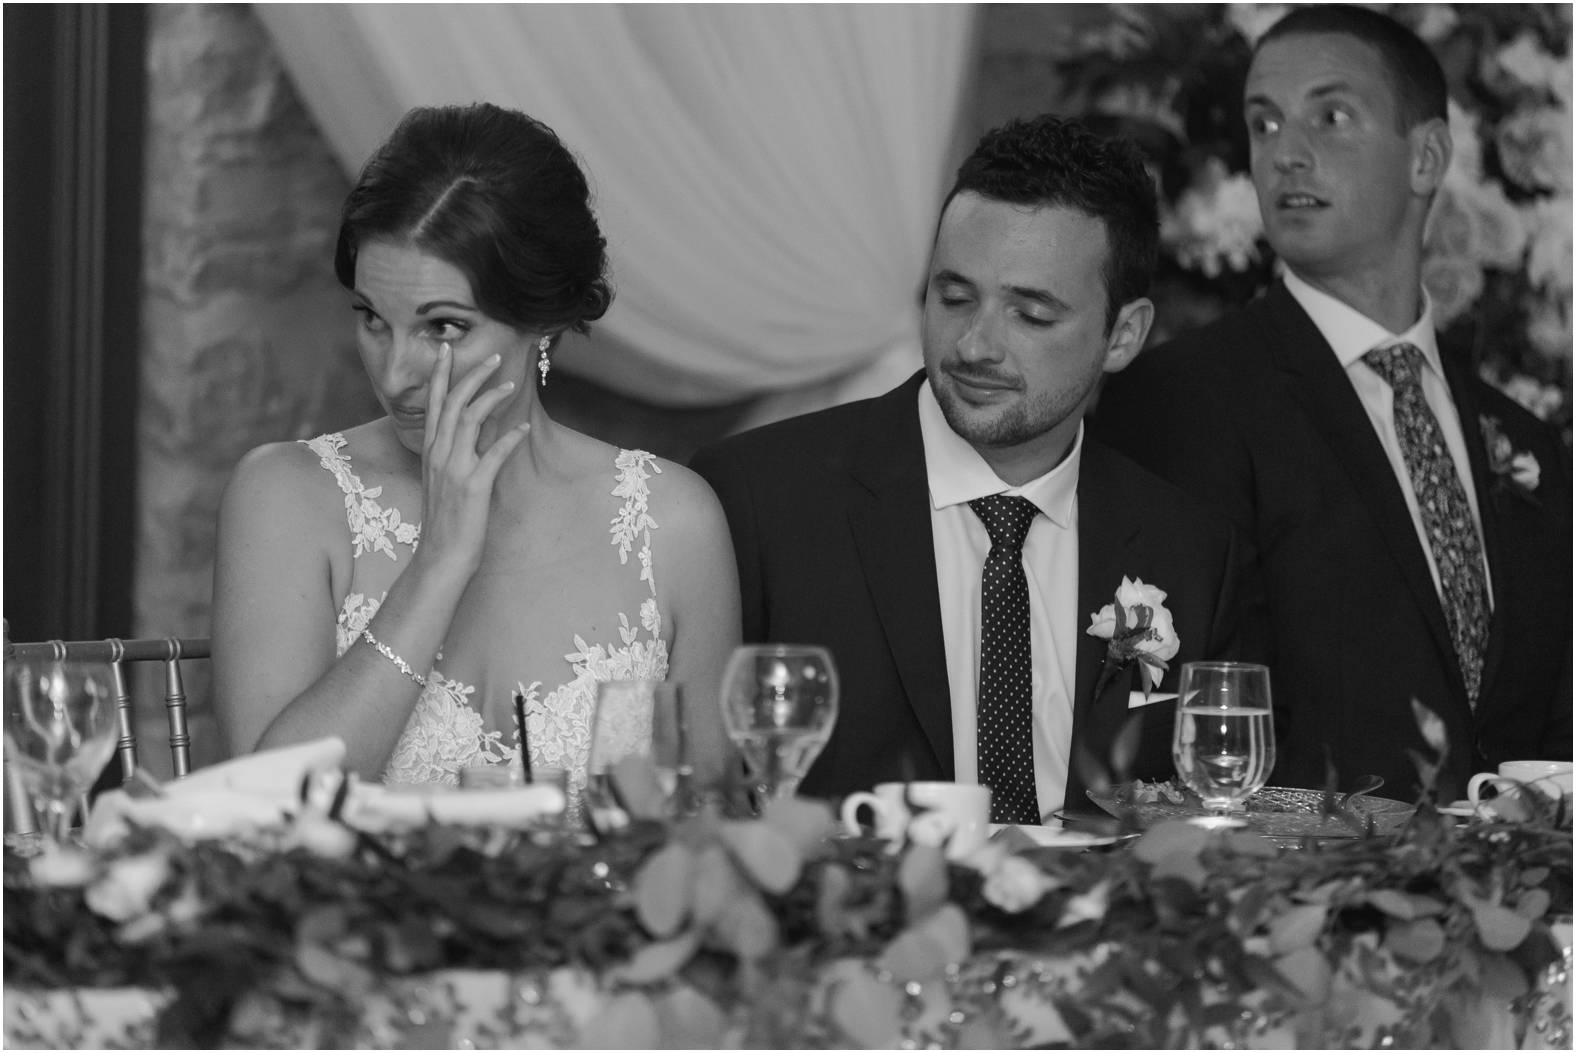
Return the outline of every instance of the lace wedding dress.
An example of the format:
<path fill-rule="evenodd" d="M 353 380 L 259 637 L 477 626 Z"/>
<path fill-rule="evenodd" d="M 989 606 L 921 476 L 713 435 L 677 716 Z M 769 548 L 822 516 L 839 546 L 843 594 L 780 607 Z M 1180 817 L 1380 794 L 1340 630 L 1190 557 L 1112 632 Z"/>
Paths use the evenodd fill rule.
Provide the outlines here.
<path fill-rule="evenodd" d="M 620 501 L 610 522 L 611 544 L 625 566 L 633 550 L 639 565 L 639 579 L 646 587 L 633 624 L 627 613 L 619 613 L 619 640 L 591 642 L 565 626 L 574 648 L 563 655 L 572 677 L 544 694 L 541 680 L 518 684 L 526 699 L 526 726 L 532 769 L 563 768 L 568 772 L 572 794 L 584 784 L 598 684 L 615 679 L 665 679 L 668 659 L 651 560 L 651 533 L 658 525 L 648 511 L 650 473 L 660 471 L 653 454 L 621 449 L 614 460 L 612 496 Z M 457 785 L 459 770 L 476 764 L 518 763 L 518 736 L 512 732 L 507 746 L 500 730 L 489 730 L 474 699 L 475 688 L 439 670 L 444 654 L 439 653 L 413 712 L 384 771 L 385 783 Z M 335 433 L 304 441 L 335 480 L 343 495 L 355 562 L 350 591 L 342 601 L 336 623 L 337 653 L 343 655 L 370 623 L 386 594 L 386 587 L 375 596 L 358 589 L 362 559 L 382 557 L 400 563 L 419 543 L 420 525 L 405 520 L 398 509 L 381 507 L 382 486 L 367 487 L 352 470 L 343 435 Z"/>

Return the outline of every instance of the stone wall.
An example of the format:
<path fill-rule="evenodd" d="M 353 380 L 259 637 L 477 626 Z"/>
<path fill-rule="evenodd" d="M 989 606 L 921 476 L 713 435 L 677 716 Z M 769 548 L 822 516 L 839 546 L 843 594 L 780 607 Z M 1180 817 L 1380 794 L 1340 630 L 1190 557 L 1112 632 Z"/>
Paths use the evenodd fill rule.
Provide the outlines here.
<path fill-rule="evenodd" d="M 298 98 L 262 27 L 246 5 L 171 4 L 149 6 L 144 302 L 139 450 L 140 492 L 134 631 L 141 635 L 208 634 L 216 513 L 224 484 L 241 453 L 263 442 L 300 438 L 361 422 L 377 413 L 354 351 L 350 311 L 330 267 L 338 210 L 349 185 Z M 985 9 L 980 72 L 968 141 L 1006 118 L 1055 108 L 1058 87 L 1044 52 L 1047 27 L 1063 17 L 1090 17 L 1074 5 L 991 5 Z M 549 410 L 570 425 L 613 442 L 636 443 L 678 459 L 728 429 L 741 407 L 679 413 L 613 396 L 585 379 L 562 376 L 547 391 Z M 207 663 L 196 663 L 189 678 L 196 762 L 211 762 L 217 742 L 209 713 Z M 168 762 L 160 741 L 159 685 L 150 681 L 141 686 L 144 755 L 155 772 Z"/>
<path fill-rule="evenodd" d="M 364 420 L 376 413 L 356 360 L 347 302 L 330 269 L 338 208 L 348 186 L 298 99 L 258 22 L 246 5 L 175 4 L 149 6 L 148 91 L 139 483 L 140 501 L 136 561 L 135 631 L 140 635 L 208 634 L 216 512 L 224 485 L 239 455 L 261 442 L 304 437 Z M 194 663 L 186 685 L 193 701 L 194 761 L 211 761 L 218 741 L 207 714 L 207 663 Z M 167 751 L 149 747 L 160 740 L 159 686 L 142 686 L 143 712 L 155 722 L 139 734 L 150 768 L 167 763 Z"/>

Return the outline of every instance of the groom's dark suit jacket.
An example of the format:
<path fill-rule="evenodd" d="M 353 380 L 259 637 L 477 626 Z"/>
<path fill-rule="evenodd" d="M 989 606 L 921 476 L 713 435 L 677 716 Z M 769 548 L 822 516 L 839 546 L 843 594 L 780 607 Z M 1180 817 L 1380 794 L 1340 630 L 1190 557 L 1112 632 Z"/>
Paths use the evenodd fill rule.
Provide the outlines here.
<path fill-rule="evenodd" d="M 1381 795 L 1409 799 L 1417 784 L 1408 749 L 1424 749 L 1409 700 L 1416 698 L 1443 718 L 1451 749 L 1439 789 L 1449 800 L 1462 794 L 1467 776 L 1507 759 L 1571 757 L 1571 465 L 1562 440 L 1552 429 L 1442 355 L 1470 457 L 1493 589 L 1494 611 L 1477 711 L 1470 707 L 1436 590 L 1401 490 L 1365 410 L 1326 340 L 1284 286 L 1277 283 L 1266 295 L 1215 323 L 1145 352 L 1126 371 L 1108 379 L 1091 424 L 1095 434 L 1227 514 L 1251 546 L 1268 605 L 1267 627 L 1281 751 L 1272 783 L 1320 786 L 1327 752 L 1347 783 L 1370 771 L 1389 780 Z M 1516 450 L 1532 452 L 1541 466 L 1540 482 L 1529 498 L 1492 473 L 1479 421 L 1494 416 Z"/>
<path fill-rule="evenodd" d="M 714 488 L 728 516 L 739 566 L 745 640 L 821 644 L 831 649 L 840 679 L 840 713 L 834 733 L 801 788 L 812 796 L 837 796 L 884 781 L 954 778 L 951 712 L 924 456 L 917 407 L 922 372 L 884 396 L 801 416 L 733 437 L 698 454 L 691 464 Z M 1108 766 L 1112 741 L 1129 716 L 1129 692 L 1138 681 L 1118 676 L 1096 700 L 1093 694 L 1107 642 L 1083 633 L 1091 614 L 1110 603 L 1124 575 L 1164 589 L 1182 646 L 1158 690 L 1173 692 L 1182 661 L 1231 655 L 1236 648 L 1238 551 L 1230 527 L 1168 484 L 1086 436 L 1078 486 L 1079 574 L 1076 584 L 1079 616 L 1074 703 L 1074 745 Z M 1159 703 L 1132 710 L 1144 718 L 1134 776 L 1163 779 L 1173 773 L 1169 743 L 1175 703 Z M 1086 805 L 1082 775 L 1075 762 L 1067 793 L 1068 806 Z"/>

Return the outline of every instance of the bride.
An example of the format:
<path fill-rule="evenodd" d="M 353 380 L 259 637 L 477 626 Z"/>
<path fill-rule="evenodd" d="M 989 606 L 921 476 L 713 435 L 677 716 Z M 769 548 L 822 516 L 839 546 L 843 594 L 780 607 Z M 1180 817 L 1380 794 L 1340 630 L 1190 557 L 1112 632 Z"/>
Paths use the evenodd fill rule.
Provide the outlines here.
<path fill-rule="evenodd" d="M 518 111 L 481 105 L 413 109 L 368 162 L 343 208 L 334 267 L 351 296 L 359 353 L 385 415 L 341 433 L 257 448 L 237 465 L 220 510 L 212 627 L 216 712 L 232 753 L 336 735 L 347 742 L 347 767 L 392 782 L 454 784 L 461 769 L 517 757 L 513 694 L 524 695 L 531 764 L 567 768 L 576 786 L 584 776 L 597 684 L 621 678 L 671 679 L 685 685 L 697 777 L 706 780 L 721 772 L 724 743 L 716 697 L 723 665 L 740 636 L 737 575 L 724 517 L 708 486 L 689 470 L 640 450 L 620 450 L 553 422 L 537 399 L 563 331 L 583 331 L 610 306 L 604 244 L 578 163 L 549 128 Z"/>

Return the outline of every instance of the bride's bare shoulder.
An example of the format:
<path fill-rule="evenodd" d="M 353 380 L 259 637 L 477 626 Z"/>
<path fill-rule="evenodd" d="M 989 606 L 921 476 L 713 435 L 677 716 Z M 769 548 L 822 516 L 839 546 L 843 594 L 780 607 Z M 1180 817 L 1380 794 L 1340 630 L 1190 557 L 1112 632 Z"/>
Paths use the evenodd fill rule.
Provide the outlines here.
<path fill-rule="evenodd" d="M 266 510 L 273 515 L 314 515 L 326 508 L 342 516 L 341 476 L 332 469 L 333 464 L 343 464 L 346 471 L 376 470 L 390 459 L 388 432 L 376 421 L 341 432 L 321 435 L 312 440 L 270 442 L 251 450 L 239 460 L 226 488 L 224 503 L 227 510 L 249 512 Z"/>

